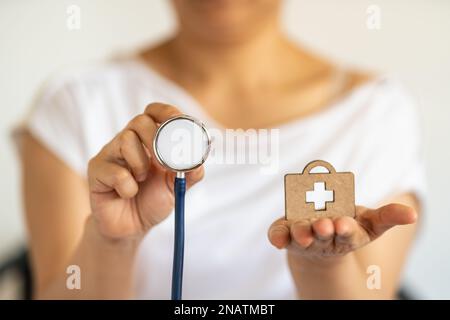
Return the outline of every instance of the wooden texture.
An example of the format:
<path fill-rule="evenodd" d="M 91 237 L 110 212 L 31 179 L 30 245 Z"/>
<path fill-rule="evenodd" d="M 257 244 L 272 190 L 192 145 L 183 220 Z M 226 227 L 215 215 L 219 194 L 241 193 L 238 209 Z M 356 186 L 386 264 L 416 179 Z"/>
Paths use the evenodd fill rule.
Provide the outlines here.
<path fill-rule="evenodd" d="M 336 172 L 332 165 L 325 161 L 317 160 L 309 163 L 304 169 L 302 173 L 285 175 L 285 211 L 286 219 L 291 220 L 314 219 L 314 218 L 327 217 L 331 218 L 341 216 L 346 216 L 355 217 L 354 175 L 350 172 Z M 333 192 L 333 202 L 326 202 L 324 210 L 316 210 L 314 204 L 306 201 L 306 192 L 314 190 L 314 184 L 322 182 L 325 183 L 325 189 Z M 330 173 L 309 173 L 315 167 L 325 167 Z"/>

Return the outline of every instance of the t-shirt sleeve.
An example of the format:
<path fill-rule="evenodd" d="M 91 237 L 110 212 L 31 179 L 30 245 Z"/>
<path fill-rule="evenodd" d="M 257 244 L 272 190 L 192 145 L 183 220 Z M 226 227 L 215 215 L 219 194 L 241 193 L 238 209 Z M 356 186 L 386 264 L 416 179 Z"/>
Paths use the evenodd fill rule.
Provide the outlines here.
<path fill-rule="evenodd" d="M 363 142 L 367 149 L 364 168 L 361 169 L 360 181 L 355 181 L 360 185 L 359 194 L 364 203 L 373 206 L 379 205 L 382 201 L 387 201 L 400 194 L 411 193 L 415 195 L 421 204 L 425 206 L 426 192 L 424 166 L 421 149 L 421 136 L 417 106 L 413 98 L 398 81 L 387 79 L 379 88 L 378 96 L 374 101 L 367 123 L 363 124 L 365 132 L 362 136 Z"/>
<path fill-rule="evenodd" d="M 74 78 L 69 75 L 64 75 L 51 80 L 46 83 L 37 96 L 28 115 L 25 120 L 24 126 L 34 137 L 72 169 L 83 176 L 86 175 L 86 154 L 85 145 L 83 139 L 81 113 L 79 99 L 81 89 Z"/>

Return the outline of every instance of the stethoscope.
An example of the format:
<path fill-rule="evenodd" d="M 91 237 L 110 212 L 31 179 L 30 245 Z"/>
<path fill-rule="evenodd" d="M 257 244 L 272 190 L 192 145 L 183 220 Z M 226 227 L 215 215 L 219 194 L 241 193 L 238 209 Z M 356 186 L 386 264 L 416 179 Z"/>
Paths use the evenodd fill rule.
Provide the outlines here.
<path fill-rule="evenodd" d="M 182 296 L 183 267 L 184 255 L 184 211 L 186 184 L 185 173 L 199 167 L 205 162 L 210 150 L 211 144 L 211 138 L 204 124 L 192 117 L 185 115 L 181 115 L 167 120 L 160 125 L 156 133 L 153 143 L 154 154 L 159 163 L 168 169 L 176 172 L 174 187 L 175 207 L 174 205 L 175 217 L 174 244 L 174 249 L 172 279 L 172 291 L 171 296 L 172 300 L 181 300 Z"/>

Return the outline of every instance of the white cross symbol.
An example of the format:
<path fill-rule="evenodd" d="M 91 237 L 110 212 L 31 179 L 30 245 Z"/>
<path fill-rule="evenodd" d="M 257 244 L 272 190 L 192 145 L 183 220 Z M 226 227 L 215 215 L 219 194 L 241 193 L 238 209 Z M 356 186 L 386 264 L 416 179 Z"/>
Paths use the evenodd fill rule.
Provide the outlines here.
<path fill-rule="evenodd" d="M 329 202 L 333 202 L 334 200 L 334 194 L 333 190 L 326 190 L 325 187 L 325 183 L 323 182 L 315 182 L 314 185 L 314 190 L 312 191 L 307 191 L 306 194 L 306 202 L 309 203 L 314 203 L 314 208 L 316 211 L 321 210 L 326 210 L 326 203 Z"/>

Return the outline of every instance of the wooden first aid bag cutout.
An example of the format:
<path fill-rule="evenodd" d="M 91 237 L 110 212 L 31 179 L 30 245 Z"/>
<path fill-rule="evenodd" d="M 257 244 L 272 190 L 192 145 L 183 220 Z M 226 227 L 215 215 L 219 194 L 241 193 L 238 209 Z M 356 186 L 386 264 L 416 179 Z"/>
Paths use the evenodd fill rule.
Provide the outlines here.
<path fill-rule="evenodd" d="M 354 175 L 350 172 L 336 172 L 334 168 L 329 162 L 318 160 L 308 163 L 301 174 L 285 174 L 285 214 L 287 220 L 297 220 L 324 217 L 349 216 L 353 217 L 355 216 Z M 311 173 L 311 170 L 316 167 L 323 167 L 327 169 L 329 173 Z"/>

